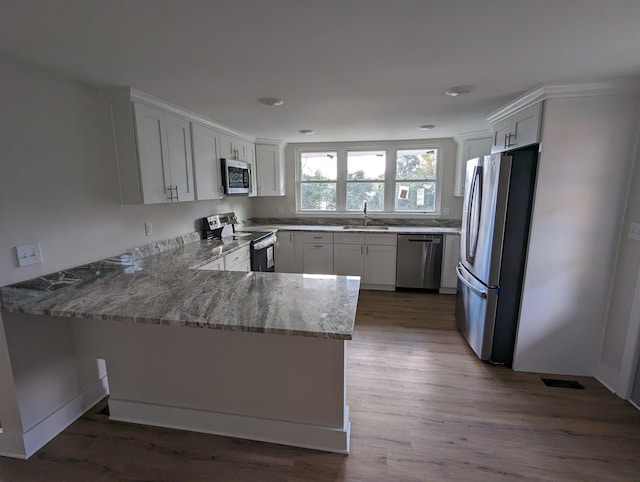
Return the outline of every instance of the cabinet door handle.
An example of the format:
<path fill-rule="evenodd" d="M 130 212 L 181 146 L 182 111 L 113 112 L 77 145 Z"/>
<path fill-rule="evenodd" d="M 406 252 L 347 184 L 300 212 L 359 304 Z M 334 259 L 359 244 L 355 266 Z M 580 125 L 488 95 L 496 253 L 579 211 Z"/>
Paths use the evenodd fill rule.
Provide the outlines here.
<path fill-rule="evenodd" d="M 293 235 L 294 234 L 290 233 L 289 232 L 290 242 L 293 242 Z"/>
<path fill-rule="evenodd" d="M 314 248 L 321 248 L 324 246 L 320 245 L 313 245 Z"/>
<path fill-rule="evenodd" d="M 170 197 L 168 199 L 171 201 L 173 201 L 173 186 L 168 186 L 167 188 L 166 186 L 165 192 L 168 191 L 169 191 Z"/>
<path fill-rule="evenodd" d="M 180 201 L 179 200 L 178 185 L 175 186 L 176 196 L 176 201 Z"/>
<path fill-rule="evenodd" d="M 369 251 L 368 246 L 366 246 L 366 254 L 368 257 Z"/>
<path fill-rule="evenodd" d="M 361 246 L 361 255 L 365 254 L 364 253 L 364 248 L 365 247 Z"/>
<path fill-rule="evenodd" d="M 515 144 L 511 142 L 512 136 L 514 140 L 516 139 L 516 135 L 511 133 L 509 133 L 505 135 L 505 149 L 514 145 Z"/>

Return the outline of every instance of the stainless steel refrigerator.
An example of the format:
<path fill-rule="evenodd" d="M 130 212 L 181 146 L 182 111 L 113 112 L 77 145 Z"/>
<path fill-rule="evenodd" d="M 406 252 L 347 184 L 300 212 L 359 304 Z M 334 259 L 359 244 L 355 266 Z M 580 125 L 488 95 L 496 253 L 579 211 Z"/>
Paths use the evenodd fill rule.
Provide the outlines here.
<path fill-rule="evenodd" d="M 493 363 L 511 366 L 513 359 L 529 233 L 538 157 L 538 145 L 524 149 L 496 154 L 467 161 L 459 262 L 457 267 L 458 293 L 456 308 L 456 319 L 459 327 L 470 346 L 480 359 Z"/>

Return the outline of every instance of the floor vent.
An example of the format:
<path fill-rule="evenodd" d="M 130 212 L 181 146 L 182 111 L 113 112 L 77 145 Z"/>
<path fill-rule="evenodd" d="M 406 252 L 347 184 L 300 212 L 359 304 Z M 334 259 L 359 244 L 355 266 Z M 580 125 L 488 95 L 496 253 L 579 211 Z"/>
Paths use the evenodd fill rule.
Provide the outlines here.
<path fill-rule="evenodd" d="M 555 379 L 543 378 L 541 379 L 546 386 L 563 388 L 584 389 L 584 386 L 579 382 L 575 380 L 569 380 Z"/>

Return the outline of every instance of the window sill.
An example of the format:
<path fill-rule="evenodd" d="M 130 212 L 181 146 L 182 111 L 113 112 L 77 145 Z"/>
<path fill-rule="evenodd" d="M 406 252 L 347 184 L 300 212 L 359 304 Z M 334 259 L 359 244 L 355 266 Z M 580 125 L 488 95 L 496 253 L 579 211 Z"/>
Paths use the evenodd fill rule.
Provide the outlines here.
<path fill-rule="evenodd" d="M 396 219 L 401 218 L 422 218 L 426 219 L 435 218 L 443 218 L 442 213 L 438 212 L 431 212 L 427 213 L 421 212 L 383 213 L 377 212 L 373 213 L 369 212 L 366 216 L 370 219 L 385 219 L 392 218 Z M 360 211 L 338 212 L 334 211 L 322 212 L 296 211 L 295 213 L 296 217 L 323 218 L 348 218 L 363 217 L 363 213 Z"/>

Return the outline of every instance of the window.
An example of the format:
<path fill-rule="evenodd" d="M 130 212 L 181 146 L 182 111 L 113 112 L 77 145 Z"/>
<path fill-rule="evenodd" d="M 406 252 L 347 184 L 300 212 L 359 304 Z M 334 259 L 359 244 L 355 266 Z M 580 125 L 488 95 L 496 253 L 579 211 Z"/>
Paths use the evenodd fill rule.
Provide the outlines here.
<path fill-rule="evenodd" d="M 337 157 L 337 152 L 302 152 L 300 158 L 300 206 L 302 210 L 332 211 L 336 211 Z"/>
<path fill-rule="evenodd" d="M 346 206 L 347 211 L 362 211 L 366 201 L 368 211 L 384 211 L 384 198 L 386 159 L 386 151 L 347 151 L 347 158 Z"/>
<path fill-rule="evenodd" d="M 425 144 L 418 141 L 383 141 L 368 143 L 342 143 L 338 146 L 329 144 L 301 145 L 296 148 L 296 203 L 298 213 L 322 213 L 347 214 L 362 213 L 365 202 L 369 213 L 410 215 L 421 214 L 438 214 L 440 209 L 442 165 L 440 157 L 445 144 Z"/>
<path fill-rule="evenodd" d="M 404 149 L 397 151 L 396 162 L 395 211 L 435 212 L 436 200 L 437 172 L 437 149 Z"/>

